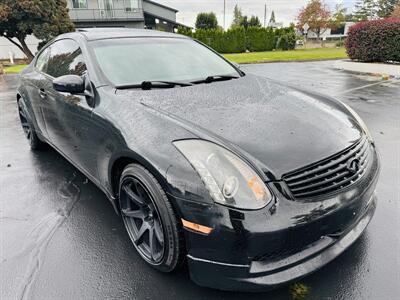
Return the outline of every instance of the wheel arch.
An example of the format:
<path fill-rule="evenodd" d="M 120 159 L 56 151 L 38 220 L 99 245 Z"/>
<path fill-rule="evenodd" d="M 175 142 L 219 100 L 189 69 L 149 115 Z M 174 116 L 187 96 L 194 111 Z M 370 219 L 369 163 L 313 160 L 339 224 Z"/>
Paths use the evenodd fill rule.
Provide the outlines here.
<path fill-rule="evenodd" d="M 109 181 L 115 200 L 114 198 L 115 203 L 114 204 L 119 214 L 119 207 L 120 209 L 118 192 L 120 178 L 124 169 L 127 165 L 135 163 L 140 165 L 147 169 L 157 180 L 168 196 L 169 192 L 169 188 L 165 176 L 160 171 L 160 169 L 156 168 L 154 165 L 144 158 L 136 153 L 132 151 L 126 151 L 113 157 L 110 162 L 108 173 Z"/>

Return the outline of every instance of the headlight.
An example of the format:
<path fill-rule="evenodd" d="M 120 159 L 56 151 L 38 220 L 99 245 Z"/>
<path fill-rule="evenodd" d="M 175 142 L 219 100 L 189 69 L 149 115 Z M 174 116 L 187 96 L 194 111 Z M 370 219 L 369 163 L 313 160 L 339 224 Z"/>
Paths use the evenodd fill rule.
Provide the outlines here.
<path fill-rule="evenodd" d="M 271 201 L 272 197 L 270 192 L 259 176 L 244 162 L 234 154 L 222 147 L 210 142 L 202 140 L 183 140 L 172 142 L 187 159 L 199 175 L 214 201 L 221 204 L 242 209 L 259 209 L 265 206 Z"/>
<path fill-rule="evenodd" d="M 340 101 L 345 107 L 353 116 L 357 121 L 362 128 L 368 139 L 372 144 L 374 141 L 372 136 L 364 121 L 362 119 L 350 106 L 341 101 Z"/>

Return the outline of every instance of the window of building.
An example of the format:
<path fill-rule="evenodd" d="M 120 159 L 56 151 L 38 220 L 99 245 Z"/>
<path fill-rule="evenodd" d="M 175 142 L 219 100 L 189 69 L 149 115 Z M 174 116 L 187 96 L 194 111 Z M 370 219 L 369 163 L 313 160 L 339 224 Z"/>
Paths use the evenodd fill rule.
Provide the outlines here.
<path fill-rule="evenodd" d="M 137 0 L 125 0 L 125 10 L 128 11 L 134 11 L 138 10 L 139 6 L 139 1 Z"/>
<path fill-rule="evenodd" d="M 87 1 L 88 0 L 72 0 L 73 8 L 88 8 Z"/>

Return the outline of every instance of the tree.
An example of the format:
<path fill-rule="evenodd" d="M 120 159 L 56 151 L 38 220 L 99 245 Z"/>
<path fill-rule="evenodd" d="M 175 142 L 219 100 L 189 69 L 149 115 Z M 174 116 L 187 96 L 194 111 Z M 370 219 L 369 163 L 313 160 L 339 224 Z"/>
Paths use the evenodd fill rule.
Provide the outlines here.
<path fill-rule="evenodd" d="M 259 16 L 256 16 L 252 15 L 248 23 L 250 24 L 247 24 L 251 27 L 262 27 L 261 23 L 258 17 Z"/>
<path fill-rule="evenodd" d="M 346 20 L 346 8 L 344 8 L 342 4 L 338 4 L 335 6 L 335 10 L 332 15 L 332 20 L 334 23 L 341 24 L 345 22 Z"/>
<path fill-rule="evenodd" d="M 398 6 L 400 2 L 400 0 L 378 0 L 377 5 L 378 6 L 377 15 L 381 18 L 386 18 L 390 16 L 391 16 L 392 13 L 397 4 Z"/>
<path fill-rule="evenodd" d="M 34 56 L 28 47 L 25 41 L 26 37 L 32 34 L 37 38 L 41 40 L 48 41 L 52 38 L 60 34 L 74 30 L 74 26 L 68 14 L 67 4 L 65 0 L 2 0 L 0 3 L 0 35 L 6 38 L 15 45 L 26 55 L 29 60 L 32 60 Z"/>
<path fill-rule="evenodd" d="M 270 21 L 269 19 L 269 24 L 271 24 L 276 23 L 275 14 L 273 10 L 271 13 Z"/>
<path fill-rule="evenodd" d="M 245 28 L 246 29 L 248 28 L 249 24 L 248 18 L 246 15 L 242 17 L 240 21 L 239 26 L 241 26 Z"/>
<path fill-rule="evenodd" d="M 234 8 L 233 16 L 233 20 L 231 26 L 231 28 L 237 27 L 241 26 L 241 24 L 243 17 L 241 9 L 239 8 L 237 4 L 236 4 Z"/>
<path fill-rule="evenodd" d="M 355 9 L 354 16 L 357 21 L 363 21 L 377 18 L 377 6 L 375 2 L 375 0 L 358 0 L 356 4 L 355 5 Z"/>
<path fill-rule="evenodd" d="M 335 6 L 335 10 L 331 18 L 331 25 L 330 27 L 335 29 L 338 28 L 342 27 L 346 21 L 346 8 L 344 8 L 342 4 L 338 4 Z"/>
<path fill-rule="evenodd" d="M 369 20 L 381 18 L 386 18 L 390 16 L 394 9 L 400 2 L 400 0 L 359 0 L 356 4 L 356 9 L 355 16 L 358 21 L 365 20 Z"/>
<path fill-rule="evenodd" d="M 197 16 L 195 25 L 196 29 L 215 29 L 218 27 L 218 23 L 216 15 L 212 12 L 206 13 L 202 12 L 204 13 L 199 13 Z"/>
<path fill-rule="evenodd" d="M 302 29 L 305 24 L 308 24 L 309 30 L 316 34 L 318 39 L 326 30 L 331 24 L 331 14 L 329 10 L 325 4 L 320 0 L 311 0 L 305 7 L 301 9 L 297 18 L 297 28 Z"/>
<path fill-rule="evenodd" d="M 395 18 L 399 18 L 400 20 L 400 4 L 398 4 L 394 9 L 391 15 L 391 17 Z"/>

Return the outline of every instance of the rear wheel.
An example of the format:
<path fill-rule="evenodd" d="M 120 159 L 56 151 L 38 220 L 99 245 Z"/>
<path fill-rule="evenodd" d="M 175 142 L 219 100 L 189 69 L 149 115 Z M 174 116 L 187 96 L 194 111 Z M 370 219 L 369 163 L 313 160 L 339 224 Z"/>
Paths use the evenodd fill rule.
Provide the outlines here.
<path fill-rule="evenodd" d="M 37 135 L 33 125 L 22 105 L 20 100 L 19 102 L 18 100 L 18 108 L 19 116 L 22 128 L 24 132 L 26 138 L 28 139 L 30 147 L 33 150 L 42 149 L 45 144 L 45 143 L 41 141 Z"/>
<path fill-rule="evenodd" d="M 167 197 L 161 186 L 151 173 L 143 167 L 137 164 L 130 164 L 124 170 L 121 176 L 119 188 L 119 197 L 121 213 L 125 226 L 135 248 L 142 258 L 149 264 L 155 268 L 163 272 L 170 272 L 177 268 L 181 264 L 183 257 L 183 242 L 181 233 L 177 218 Z"/>

